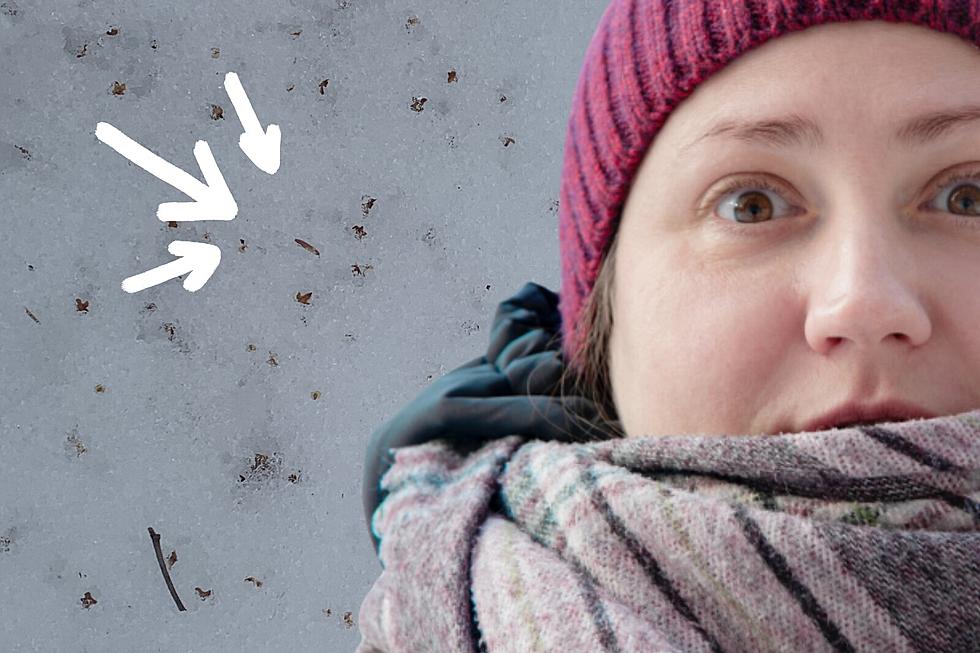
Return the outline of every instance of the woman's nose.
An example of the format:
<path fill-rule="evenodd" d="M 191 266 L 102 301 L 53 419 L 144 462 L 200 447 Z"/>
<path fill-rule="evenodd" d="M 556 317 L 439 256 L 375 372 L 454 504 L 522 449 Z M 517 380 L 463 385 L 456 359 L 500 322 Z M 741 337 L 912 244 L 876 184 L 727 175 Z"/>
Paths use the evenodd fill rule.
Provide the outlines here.
<path fill-rule="evenodd" d="M 921 294 L 930 285 L 942 282 L 919 278 L 919 270 L 913 249 L 916 236 L 897 221 L 886 224 L 876 219 L 861 219 L 842 225 L 827 226 L 826 233 L 818 235 L 812 243 L 810 264 L 803 266 L 808 304 L 804 334 L 814 351 L 825 354 L 844 341 L 851 341 L 855 347 L 871 351 L 877 348 L 894 348 L 890 341 L 895 340 L 904 346 L 920 346 L 931 334 L 931 321 Z"/>

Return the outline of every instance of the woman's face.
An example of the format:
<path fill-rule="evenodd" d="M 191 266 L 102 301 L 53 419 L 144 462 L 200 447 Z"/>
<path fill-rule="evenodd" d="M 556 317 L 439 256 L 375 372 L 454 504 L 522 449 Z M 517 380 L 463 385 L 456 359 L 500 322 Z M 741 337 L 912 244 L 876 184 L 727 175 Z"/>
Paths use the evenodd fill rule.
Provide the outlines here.
<path fill-rule="evenodd" d="M 848 401 L 905 400 L 942 416 L 980 408 L 980 52 L 961 38 L 912 25 L 877 21 L 826 24 L 779 37 L 747 52 L 704 82 L 673 111 L 644 158 L 622 212 L 614 279 L 610 371 L 616 409 L 628 436 L 679 434 L 768 434 L 803 430 L 804 423 Z M 710 128 L 727 121 L 787 120 L 792 130 L 773 126 L 740 134 L 736 129 L 699 139 Z M 933 111 L 970 112 L 974 120 L 909 122 Z"/>

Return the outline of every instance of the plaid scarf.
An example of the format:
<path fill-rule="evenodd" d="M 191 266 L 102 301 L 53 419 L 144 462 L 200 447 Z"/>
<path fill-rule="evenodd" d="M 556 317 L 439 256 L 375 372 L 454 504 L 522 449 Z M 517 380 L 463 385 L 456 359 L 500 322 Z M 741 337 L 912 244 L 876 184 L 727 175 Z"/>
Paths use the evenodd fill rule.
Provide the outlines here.
<path fill-rule="evenodd" d="M 384 570 L 361 604 L 358 623 L 363 637 L 356 653 L 618 651 L 882 651 L 977 652 L 980 646 L 980 410 L 940 418 L 822 431 L 771 435 L 643 437 L 581 443 L 537 440 L 514 435 L 493 440 L 464 455 L 443 439 L 398 449 L 380 484 L 387 494 L 372 518 Z"/>

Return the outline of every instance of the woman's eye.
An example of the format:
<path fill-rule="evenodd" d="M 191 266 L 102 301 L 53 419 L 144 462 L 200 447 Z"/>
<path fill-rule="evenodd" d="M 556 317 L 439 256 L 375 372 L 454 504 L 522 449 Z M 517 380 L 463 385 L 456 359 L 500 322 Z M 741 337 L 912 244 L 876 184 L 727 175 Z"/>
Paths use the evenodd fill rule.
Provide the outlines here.
<path fill-rule="evenodd" d="M 738 182 L 722 191 L 719 196 L 721 200 L 716 205 L 718 215 L 725 220 L 742 224 L 770 221 L 786 212 L 792 206 L 779 195 L 778 189 L 763 181 L 751 181 L 749 182 Z"/>
<path fill-rule="evenodd" d="M 734 182 L 716 194 L 713 203 L 720 218 L 736 225 L 770 222 L 775 219 L 794 214 L 794 207 L 783 199 L 780 188 L 763 179 L 747 179 Z M 935 195 L 934 199 L 927 204 L 929 208 L 959 216 L 980 218 L 980 173 L 975 172 L 966 174 L 955 175 L 947 180 L 939 187 L 943 191 Z"/>
<path fill-rule="evenodd" d="M 980 176 L 963 175 L 946 182 L 941 188 L 949 189 L 939 193 L 929 207 L 941 211 L 947 211 L 956 215 L 973 216 L 980 216 Z M 970 181 L 974 183 L 960 183 Z"/>

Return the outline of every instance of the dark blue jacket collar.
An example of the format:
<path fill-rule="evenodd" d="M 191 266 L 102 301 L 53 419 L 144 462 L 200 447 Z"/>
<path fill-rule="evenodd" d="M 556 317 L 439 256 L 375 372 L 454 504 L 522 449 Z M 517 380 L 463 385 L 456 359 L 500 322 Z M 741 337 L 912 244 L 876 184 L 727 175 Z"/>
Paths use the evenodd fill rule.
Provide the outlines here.
<path fill-rule="evenodd" d="M 385 496 L 378 483 L 394 460 L 389 449 L 414 445 L 438 439 L 448 440 L 462 453 L 470 452 L 489 440 L 510 435 L 523 435 L 529 439 L 575 441 L 602 439 L 611 436 L 610 424 L 599 419 L 597 407 L 590 399 L 575 395 L 557 396 L 556 390 L 563 368 L 560 327 L 559 296 L 551 290 L 528 281 L 515 295 L 499 304 L 494 319 L 487 352 L 435 380 L 393 417 L 373 432 L 367 445 L 362 492 L 367 524 L 376 552 L 380 541 L 371 528 L 372 515 Z"/>

